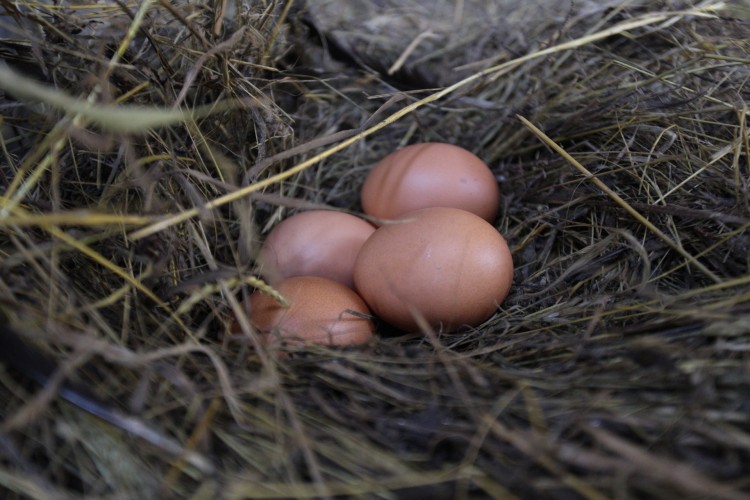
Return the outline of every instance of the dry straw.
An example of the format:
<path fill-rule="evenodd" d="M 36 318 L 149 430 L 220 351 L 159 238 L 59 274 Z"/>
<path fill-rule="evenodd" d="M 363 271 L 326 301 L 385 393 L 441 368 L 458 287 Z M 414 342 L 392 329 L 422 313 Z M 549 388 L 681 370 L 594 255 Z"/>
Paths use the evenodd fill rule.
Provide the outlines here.
<path fill-rule="evenodd" d="M 400 0 L 243 1 L 118 1 L 111 3 L 0 2 L 0 49 L 6 62 L 0 72 L 0 321 L 0 401 L 0 490 L 32 498 L 80 497 L 373 498 L 601 498 L 746 497 L 750 492 L 750 346 L 750 136 L 748 132 L 750 7 L 741 2 L 498 0 Z M 501 183 L 502 207 L 495 225 L 510 242 L 516 265 L 514 289 L 492 318 L 470 332 L 451 335 L 429 329 L 406 335 L 381 325 L 377 341 L 361 350 L 289 347 L 287 356 L 276 360 L 261 350 L 242 304 L 254 288 L 276 293 L 256 275 L 254 257 L 266 231 L 297 209 L 332 208 L 359 213 L 358 190 L 371 165 L 398 146 L 423 141 L 461 144 L 485 159 Z"/>

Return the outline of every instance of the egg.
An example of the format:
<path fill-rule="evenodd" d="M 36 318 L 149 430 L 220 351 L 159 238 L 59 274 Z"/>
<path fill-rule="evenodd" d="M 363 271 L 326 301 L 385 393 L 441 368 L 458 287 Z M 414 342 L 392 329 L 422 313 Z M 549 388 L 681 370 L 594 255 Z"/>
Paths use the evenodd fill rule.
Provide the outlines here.
<path fill-rule="evenodd" d="M 313 210 L 298 213 L 279 223 L 268 235 L 261 248 L 257 260 L 261 267 L 260 274 L 272 285 L 288 277 L 309 275 L 328 278 L 350 287 L 353 287 L 353 269 L 356 256 L 365 240 L 374 232 L 375 227 L 359 217 L 342 212 L 323 210 Z"/>
<path fill-rule="evenodd" d="M 374 313 L 387 322 L 403 330 L 414 331 L 418 329 L 415 312 L 424 317 L 430 326 L 447 331 L 459 330 L 467 326 L 475 326 L 489 318 L 506 297 L 512 284 L 513 268 L 512 256 L 504 238 L 492 225 L 477 215 L 456 208 L 436 207 L 409 212 L 396 221 L 385 224 L 376 230 L 361 248 L 354 267 L 355 287 Z"/>
<path fill-rule="evenodd" d="M 267 346 L 283 342 L 300 345 L 319 344 L 334 346 L 359 345 L 368 342 L 374 335 L 374 326 L 368 306 L 356 292 L 340 283 L 325 278 L 310 276 L 290 277 L 273 286 L 288 302 L 289 306 L 285 307 L 272 297 L 260 291 L 255 291 L 250 295 L 248 308 L 250 322 L 262 335 L 261 341 Z"/>
<path fill-rule="evenodd" d="M 363 211 L 372 216 L 384 219 L 392 219 L 412 210 L 433 207 L 448 207 L 459 208 L 473 213 L 492 223 L 498 212 L 500 191 L 494 175 L 481 159 L 466 149 L 454 145 L 441 143 L 421 143 L 405 147 L 387 156 L 375 165 L 366 178 L 361 191 L 361 200 Z"/>

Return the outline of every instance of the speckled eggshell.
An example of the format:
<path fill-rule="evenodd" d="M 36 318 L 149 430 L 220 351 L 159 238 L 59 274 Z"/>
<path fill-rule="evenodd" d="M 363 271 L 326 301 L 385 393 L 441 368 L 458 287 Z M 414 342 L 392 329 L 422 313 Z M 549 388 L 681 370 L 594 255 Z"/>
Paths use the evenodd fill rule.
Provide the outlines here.
<path fill-rule="evenodd" d="M 328 278 L 353 288 L 353 268 L 355 259 L 363 243 L 375 230 L 374 226 L 356 216 L 341 212 L 322 210 L 314 210 L 298 213 L 280 222 L 268 235 L 262 247 L 257 260 L 261 267 L 261 276 L 272 285 L 286 278 L 294 276 L 316 276 Z"/>
<path fill-rule="evenodd" d="M 337 346 L 357 345 L 367 343 L 374 335 L 374 324 L 369 317 L 371 313 L 367 305 L 357 293 L 340 283 L 324 278 L 308 276 L 286 278 L 273 287 L 290 303 L 289 308 L 282 305 L 272 297 L 259 291 L 254 292 L 249 298 L 249 319 L 253 326 L 261 333 L 263 343 L 267 345 L 278 344 L 283 341 L 289 344 L 319 344 Z M 363 316 L 354 314 L 350 310 Z"/>
<path fill-rule="evenodd" d="M 381 226 L 364 244 L 356 260 L 354 272 L 355 287 L 374 313 L 390 324 L 407 331 L 419 330 L 412 310 L 418 311 L 432 327 L 448 331 L 459 330 L 466 326 L 475 326 L 488 319 L 509 293 L 513 276 L 512 256 L 505 240 L 493 226 L 480 217 L 460 209 L 439 207 L 419 210 L 405 214 L 398 220 Z"/>
<path fill-rule="evenodd" d="M 499 207 L 500 190 L 494 175 L 481 159 L 466 149 L 454 145 L 441 143 L 421 143 L 405 147 L 385 157 L 373 167 L 363 185 L 361 192 L 362 210 L 369 215 L 384 219 L 393 219 L 407 212 L 422 208 L 437 207 L 448 207 L 459 208 L 473 213 L 490 222 L 496 217 Z"/>

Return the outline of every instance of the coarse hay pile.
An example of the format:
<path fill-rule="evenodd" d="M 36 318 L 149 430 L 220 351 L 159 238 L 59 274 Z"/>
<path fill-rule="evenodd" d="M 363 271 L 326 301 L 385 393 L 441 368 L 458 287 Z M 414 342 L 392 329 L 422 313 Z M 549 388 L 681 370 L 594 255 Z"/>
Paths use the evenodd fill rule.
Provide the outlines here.
<path fill-rule="evenodd" d="M 0 143 L 0 358 L 0 491 L 8 498 L 217 498 L 365 497 L 370 498 L 748 498 L 750 488 L 750 4 L 727 1 L 408 0 L 38 1 L 0 1 L 2 139 Z M 281 360 L 256 350 L 253 330 L 229 331 L 242 299 L 261 283 L 253 259 L 265 232 L 297 209 L 326 206 L 358 212 L 358 190 L 371 165 L 400 146 L 426 140 L 459 144 L 485 159 L 501 182 L 502 206 L 496 225 L 512 246 L 516 269 L 512 294 L 489 321 L 469 333 L 398 335 L 385 331 L 365 349 L 298 348 Z"/>

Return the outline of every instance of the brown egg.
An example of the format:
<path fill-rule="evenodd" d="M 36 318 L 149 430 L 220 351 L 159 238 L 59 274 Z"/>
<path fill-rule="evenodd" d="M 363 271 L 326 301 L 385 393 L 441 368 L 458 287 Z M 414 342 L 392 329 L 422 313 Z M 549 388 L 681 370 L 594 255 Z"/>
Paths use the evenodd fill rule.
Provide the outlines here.
<path fill-rule="evenodd" d="M 319 344 L 340 346 L 364 344 L 374 335 L 374 325 L 369 316 L 371 312 L 361 297 L 351 289 L 337 282 L 324 278 L 308 276 L 286 278 L 273 287 L 290 303 L 289 307 L 283 306 L 272 297 L 259 291 L 254 292 L 249 299 L 249 317 L 251 322 L 263 335 L 264 342 L 268 345 L 283 341 L 290 344 Z"/>
<path fill-rule="evenodd" d="M 322 210 L 314 210 L 298 213 L 282 221 L 268 234 L 257 260 L 262 267 L 261 274 L 270 284 L 275 284 L 287 277 L 308 275 L 328 278 L 353 288 L 353 268 L 357 253 L 366 239 L 374 232 L 375 228 L 367 222 L 353 215 L 341 212 Z"/>
<path fill-rule="evenodd" d="M 377 316 L 397 327 L 411 332 L 418 329 L 413 311 L 418 311 L 431 326 L 448 331 L 460 330 L 464 325 L 475 326 L 490 317 L 509 292 L 513 276 L 512 256 L 504 239 L 493 226 L 474 214 L 456 208 L 428 208 L 405 214 L 398 220 L 378 228 L 362 247 L 355 263 L 354 278 L 356 289 Z"/>
<path fill-rule="evenodd" d="M 500 192 L 496 179 L 486 164 L 471 152 L 455 145 L 439 143 L 423 143 L 407 146 L 387 156 L 375 165 L 364 182 L 361 193 L 361 203 L 365 213 L 382 219 L 393 219 L 409 211 L 432 207 L 451 207 L 466 210 L 492 222 L 497 215 Z"/>

